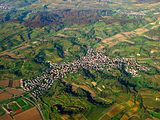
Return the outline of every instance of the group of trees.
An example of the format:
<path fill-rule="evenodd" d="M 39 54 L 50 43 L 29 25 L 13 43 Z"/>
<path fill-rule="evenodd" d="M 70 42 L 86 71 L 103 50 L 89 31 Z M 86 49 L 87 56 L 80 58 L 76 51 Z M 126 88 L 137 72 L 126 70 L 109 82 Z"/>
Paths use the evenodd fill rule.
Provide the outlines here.
<path fill-rule="evenodd" d="M 59 56 L 59 57 L 64 58 L 64 53 L 63 48 L 60 44 L 56 43 L 55 42 L 54 47 L 57 51 Z"/>
<path fill-rule="evenodd" d="M 34 61 L 35 62 L 41 64 L 45 62 L 46 58 L 46 54 L 45 54 L 44 50 L 42 50 L 35 56 Z"/>

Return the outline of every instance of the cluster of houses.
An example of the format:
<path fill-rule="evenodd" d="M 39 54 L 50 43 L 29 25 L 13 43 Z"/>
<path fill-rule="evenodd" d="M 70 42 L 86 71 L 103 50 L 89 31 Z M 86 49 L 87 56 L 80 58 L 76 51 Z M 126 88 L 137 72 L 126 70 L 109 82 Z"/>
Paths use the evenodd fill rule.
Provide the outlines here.
<path fill-rule="evenodd" d="M 0 5 L 0 9 L 5 10 L 10 10 L 12 8 L 10 6 L 2 3 Z"/>
<path fill-rule="evenodd" d="M 147 71 L 150 69 L 144 66 L 139 65 L 134 58 L 130 58 L 130 59 L 125 58 L 125 60 L 127 64 L 126 68 L 125 66 L 125 70 L 128 74 L 129 73 L 133 76 L 138 76 L 138 71 Z"/>
<path fill-rule="evenodd" d="M 59 79 L 63 79 L 69 73 L 74 73 L 78 72 L 79 69 L 83 68 L 89 70 L 98 70 L 96 71 L 105 70 L 103 69 L 108 70 L 111 68 L 117 68 L 120 70 L 124 68 L 125 67 L 126 72 L 132 74 L 130 75 L 137 76 L 138 74 L 138 70 L 148 71 L 148 68 L 137 64 L 136 60 L 132 58 L 110 58 L 106 56 L 101 52 L 99 51 L 94 51 L 93 49 L 89 48 L 87 54 L 80 59 L 74 61 L 70 63 L 57 64 L 53 64 L 49 63 L 50 64 L 50 68 L 40 76 L 35 78 L 35 79 L 26 80 L 22 81 L 22 85 L 25 90 L 30 91 L 36 97 L 44 94 L 52 85 L 54 81 L 55 80 Z"/>
<path fill-rule="evenodd" d="M 22 85 L 24 90 L 29 91 L 33 94 L 32 95 L 36 97 L 37 96 L 43 95 L 51 86 L 53 84 L 53 80 L 54 80 L 51 73 L 48 71 L 50 70 L 46 71 L 47 72 L 42 74 L 42 75 L 37 77 L 33 79 L 28 80 L 24 80 L 22 81 Z"/>

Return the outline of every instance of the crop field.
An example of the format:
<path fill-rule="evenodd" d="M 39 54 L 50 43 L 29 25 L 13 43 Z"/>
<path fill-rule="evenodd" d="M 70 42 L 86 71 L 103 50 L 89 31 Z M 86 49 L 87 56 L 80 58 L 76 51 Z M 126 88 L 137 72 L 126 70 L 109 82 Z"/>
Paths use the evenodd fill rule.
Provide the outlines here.
<path fill-rule="evenodd" d="M 116 105 L 112 107 L 106 114 L 110 117 L 112 118 L 114 116 L 118 114 L 123 111 L 125 107 L 122 105 Z"/>
<path fill-rule="evenodd" d="M 127 40 L 126 37 L 120 34 L 115 35 L 114 37 L 105 39 L 104 41 L 103 39 L 103 43 L 106 43 L 110 46 L 108 47 L 112 47 L 120 42 L 126 42 L 131 44 L 135 44 L 135 43 Z"/>
<path fill-rule="evenodd" d="M 152 108 L 158 108 L 158 107 L 160 104 L 159 97 L 160 99 L 160 93 L 155 93 L 152 91 L 148 91 L 150 90 L 146 91 L 142 90 L 140 93 L 144 101 L 144 105 L 149 107 Z"/>
<path fill-rule="evenodd" d="M 0 86 L 3 87 L 7 87 L 9 83 L 9 80 L 2 80 L 4 81 L 0 81 Z"/>
<path fill-rule="evenodd" d="M 12 117 L 10 115 L 6 114 L 2 116 L 0 116 L 0 119 L 5 120 L 12 120 Z"/>
<path fill-rule="evenodd" d="M 160 112 L 159 108 L 160 104 L 160 40 L 160 0 L 67 0 L 5 0 L 1 0 L 0 3 L 0 120 L 62 120 L 155 120 L 160 119 Z M 64 71 L 70 71 L 65 73 Z"/>
<path fill-rule="evenodd" d="M 23 102 L 25 101 L 20 98 L 19 97 L 16 101 L 22 108 L 28 104 L 25 102 Z"/>
<path fill-rule="evenodd" d="M 12 94 L 11 94 L 7 92 L 1 92 L 0 95 L 0 99 L 1 101 L 6 100 L 12 98 Z"/>
<path fill-rule="evenodd" d="M 19 120 L 23 120 L 24 119 L 28 120 L 32 119 L 37 120 L 41 120 L 41 118 L 40 114 L 37 109 L 38 108 L 34 107 L 30 109 L 25 111 L 26 112 L 23 112 L 14 116 L 14 119 Z"/>
<path fill-rule="evenodd" d="M 14 111 L 16 111 L 20 109 L 20 106 L 15 102 L 11 102 L 13 103 L 10 103 L 6 106 L 9 108 L 13 110 Z"/>
<path fill-rule="evenodd" d="M 2 108 L 1 106 L 0 109 L 0 116 L 2 116 L 6 113 L 5 112 Z"/>
<path fill-rule="evenodd" d="M 91 111 L 86 113 L 83 115 L 87 117 L 85 118 L 89 120 L 95 119 L 99 119 L 103 116 L 104 112 L 108 109 L 107 108 L 103 107 L 98 107 L 98 108 L 94 106 L 92 106 L 90 110 Z"/>
<path fill-rule="evenodd" d="M 14 98 L 6 99 L 1 101 L 0 100 L 1 104 L 0 114 L 1 112 L 0 116 L 0 120 L 2 117 L 2 120 L 4 119 L 11 120 L 11 118 L 15 118 L 13 117 L 24 112 L 25 111 L 30 109 L 33 108 L 33 104 L 25 98 L 21 97 L 17 97 L 19 98 Z"/>
<path fill-rule="evenodd" d="M 11 94 L 18 95 L 19 96 L 23 94 L 23 91 L 21 90 L 16 89 L 12 88 L 8 88 L 4 89 L 9 93 Z"/>
<path fill-rule="evenodd" d="M 20 80 L 14 80 L 12 86 L 12 87 L 16 88 L 14 87 L 20 87 Z"/>

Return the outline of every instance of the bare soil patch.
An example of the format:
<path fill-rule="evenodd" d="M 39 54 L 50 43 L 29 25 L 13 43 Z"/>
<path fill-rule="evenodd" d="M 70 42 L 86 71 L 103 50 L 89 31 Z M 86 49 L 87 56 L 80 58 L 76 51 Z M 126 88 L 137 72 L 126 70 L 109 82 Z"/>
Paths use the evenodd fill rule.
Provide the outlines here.
<path fill-rule="evenodd" d="M 131 38 L 132 37 L 141 35 L 149 31 L 147 28 L 139 28 L 135 30 L 130 32 L 123 32 L 115 35 L 111 37 L 107 38 L 103 40 L 102 39 L 102 43 L 108 44 L 110 48 L 111 47 L 112 47 L 121 42 L 127 42 L 131 44 L 136 44 L 133 42 L 128 40 L 128 38 Z M 152 25 L 156 24 L 157 20 L 156 22 L 149 23 L 152 24 L 154 24 Z M 159 26 L 154 26 L 152 29 L 155 27 L 157 28 Z M 100 46 L 99 49 L 102 49 L 100 47 L 102 46 Z"/>
<path fill-rule="evenodd" d="M 0 81 L 0 86 L 5 87 L 7 87 L 9 83 L 9 80 L 2 80 L 4 81 Z"/>
<path fill-rule="evenodd" d="M 140 35 L 144 33 L 150 31 L 148 29 L 144 28 L 140 28 L 138 29 L 137 29 L 133 32 L 137 35 Z"/>
<path fill-rule="evenodd" d="M 19 89 L 10 88 L 6 88 L 6 91 L 10 93 L 11 94 L 18 95 L 22 95 L 23 93 L 23 91 Z"/>
<path fill-rule="evenodd" d="M 118 34 L 112 37 L 108 38 L 107 38 L 101 41 L 104 43 L 109 45 L 109 47 L 112 47 L 121 42 L 127 42 L 131 44 L 136 44 L 134 42 L 127 40 L 127 37 L 122 34 Z"/>
<path fill-rule="evenodd" d="M 39 112 L 36 107 L 34 107 L 21 113 L 14 116 L 14 119 L 17 120 L 42 120 L 41 116 Z"/>
<path fill-rule="evenodd" d="M 155 75 L 153 76 L 146 76 L 150 79 L 148 80 L 152 80 L 150 81 L 157 83 L 160 87 L 160 75 Z"/>
<path fill-rule="evenodd" d="M 133 6 L 140 7 L 144 6 L 144 4 L 133 4 Z"/>
<path fill-rule="evenodd" d="M 20 80 L 14 80 L 12 86 L 13 87 L 20 87 Z"/>
<path fill-rule="evenodd" d="M 0 116 L 0 120 L 13 120 L 10 115 L 6 114 L 2 116 Z"/>
<path fill-rule="evenodd" d="M 113 106 L 111 109 L 111 110 L 108 111 L 107 114 L 109 116 L 112 118 L 114 116 L 118 114 L 126 108 L 122 105 L 115 105 L 117 106 Z"/>
<path fill-rule="evenodd" d="M 101 50 L 105 48 L 105 47 L 106 46 L 100 45 L 95 49 L 100 50 Z"/>
<path fill-rule="evenodd" d="M 62 30 L 67 31 L 75 31 L 80 29 L 78 28 L 65 28 Z"/>
<path fill-rule="evenodd" d="M 1 92 L 0 95 L 0 101 L 6 100 L 12 98 L 12 94 L 10 94 L 6 92 Z"/>

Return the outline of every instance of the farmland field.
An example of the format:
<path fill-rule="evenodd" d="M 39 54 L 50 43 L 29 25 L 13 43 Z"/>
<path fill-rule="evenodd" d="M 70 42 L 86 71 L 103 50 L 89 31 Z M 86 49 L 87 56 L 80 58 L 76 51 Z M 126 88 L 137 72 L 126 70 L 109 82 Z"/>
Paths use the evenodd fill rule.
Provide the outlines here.
<path fill-rule="evenodd" d="M 7 106 L 14 111 L 19 110 L 20 109 L 18 105 L 16 104 L 18 103 L 11 103 Z"/>
<path fill-rule="evenodd" d="M 6 92 L 1 92 L 0 94 L 0 98 L 1 102 L 2 100 L 6 100 L 12 98 L 12 95 Z"/>
<path fill-rule="evenodd" d="M 0 116 L 4 115 L 5 113 L 5 112 L 2 108 L 1 106 L 0 109 Z"/>
<path fill-rule="evenodd" d="M 32 108 L 28 110 L 26 110 L 26 111 L 14 116 L 14 119 L 19 120 L 23 120 L 24 119 L 28 120 L 32 119 L 37 120 L 41 120 L 41 117 L 39 113 L 35 107 Z"/>
<path fill-rule="evenodd" d="M 156 120 L 160 119 L 160 53 L 160 0 L 0 0 L 0 120 L 53 120 Z"/>
<path fill-rule="evenodd" d="M 19 97 L 16 101 L 22 108 L 27 105 L 25 101 L 24 103 L 24 100 L 20 98 Z"/>

